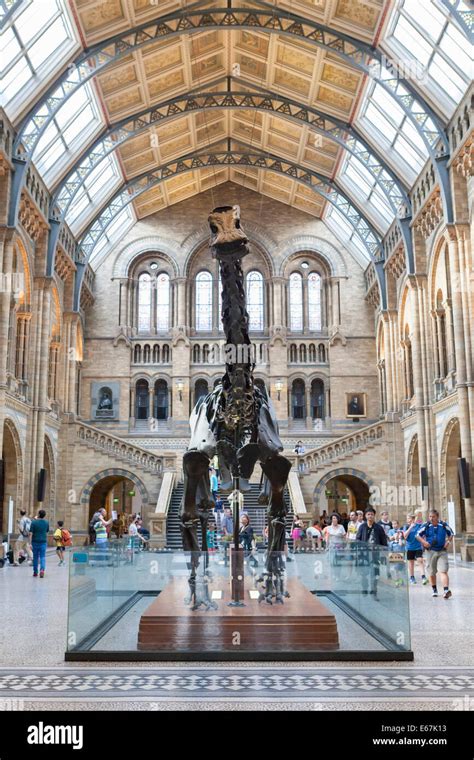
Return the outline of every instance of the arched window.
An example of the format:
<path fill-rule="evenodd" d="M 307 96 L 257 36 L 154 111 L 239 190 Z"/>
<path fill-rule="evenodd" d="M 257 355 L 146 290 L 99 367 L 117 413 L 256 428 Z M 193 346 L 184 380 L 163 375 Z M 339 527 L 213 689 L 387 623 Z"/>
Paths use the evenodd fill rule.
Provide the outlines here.
<path fill-rule="evenodd" d="M 305 384 L 302 379 L 293 380 L 291 397 L 292 407 L 292 415 L 293 419 L 304 419 L 306 415 L 305 402 Z"/>
<path fill-rule="evenodd" d="M 315 272 L 311 272 L 308 277 L 308 305 L 309 329 L 315 331 L 321 331 L 322 327 L 321 293 L 321 276 Z"/>
<path fill-rule="evenodd" d="M 141 346 L 138 344 L 137 344 L 134 349 L 134 363 L 141 363 Z"/>
<path fill-rule="evenodd" d="M 322 363 L 326 362 L 326 353 L 324 344 L 319 344 L 318 349 L 318 361 Z"/>
<path fill-rule="evenodd" d="M 206 396 L 209 392 L 207 380 L 200 379 L 195 382 L 195 395 L 194 393 L 195 405 L 199 399 Z"/>
<path fill-rule="evenodd" d="M 201 351 L 200 346 L 199 344 L 195 344 L 193 348 L 193 362 L 196 363 L 200 363 L 201 359 Z"/>
<path fill-rule="evenodd" d="M 149 386 L 147 380 L 138 380 L 136 384 L 136 411 L 135 415 L 137 420 L 146 420 L 149 416 Z"/>
<path fill-rule="evenodd" d="M 309 361 L 313 363 L 316 361 L 316 348 L 314 344 L 310 344 L 309 347 Z"/>
<path fill-rule="evenodd" d="M 147 343 L 147 345 L 145 345 L 143 350 L 144 358 L 144 363 L 149 363 L 150 361 L 150 347 Z"/>
<path fill-rule="evenodd" d="M 290 347 L 290 362 L 293 363 L 297 362 L 297 347 L 295 344 L 291 344 Z"/>
<path fill-rule="evenodd" d="M 324 385 L 323 380 L 317 379 L 312 381 L 311 388 L 311 411 L 313 419 L 323 419 L 325 415 L 324 414 Z"/>
<path fill-rule="evenodd" d="M 154 417 L 159 420 L 164 420 L 168 419 L 168 383 L 164 380 L 159 380 L 155 382 L 154 407 Z"/>
<path fill-rule="evenodd" d="M 208 344 L 204 344 L 203 346 L 202 355 L 202 359 L 205 364 L 209 362 L 209 348 Z"/>
<path fill-rule="evenodd" d="M 210 332 L 212 329 L 212 315 L 213 305 L 212 282 L 212 277 L 210 273 L 206 271 L 200 271 L 196 278 L 196 330 Z"/>
<path fill-rule="evenodd" d="M 155 344 L 153 348 L 153 362 L 154 364 L 159 363 L 160 359 L 160 348 L 158 344 Z"/>
<path fill-rule="evenodd" d="M 162 348 L 162 362 L 165 363 L 169 363 L 170 361 L 170 348 L 169 346 L 165 344 Z"/>
<path fill-rule="evenodd" d="M 264 328 L 264 311 L 263 294 L 264 290 L 263 275 L 258 271 L 254 270 L 247 273 L 246 286 L 247 309 L 249 317 L 249 331 L 262 331 Z"/>
<path fill-rule="evenodd" d="M 163 272 L 158 275 L 156 283 L 156 323 L 157 332 L 166 332 L 169 330 L 170 292 L 170 279 L 168 273 Z"/>
<path fill-rule="evenodd" d="M 151 298 L 152 290 L 151 278 L 148 273 L 144 273 L 139 276 L 138 289 L 138 330 L 142 332 L 149 332 L 151 328 L 151 306 L 152 302 Z"/>
<path fill-rule="evenodd" d="M 303 332 L 303 283 L 301 274 L 295 272 L 290 275 L 289 282 L 289 296 L 290 318 L 290 330 L 294 332 Z"/>
<path fill-rule="evenodd" d="M 300 363 L 306 363 L 307 358 L 306 351 L 306 346 L 303 344 L 301 344 L 299 350 Z"/>

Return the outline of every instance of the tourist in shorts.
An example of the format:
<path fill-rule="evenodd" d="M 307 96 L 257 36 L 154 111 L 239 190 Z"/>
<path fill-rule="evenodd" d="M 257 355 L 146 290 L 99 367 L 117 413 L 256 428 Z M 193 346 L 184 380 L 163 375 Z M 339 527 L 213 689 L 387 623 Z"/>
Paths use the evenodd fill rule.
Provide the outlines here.
<path fill-rule="evenodd" d="M 428 581 L 425 573 L 423 557 L 423 551 L 417 538 L 417 536 L 423 525 L 422 514 L 419 510 L 416 514 L 412 513 L 408 514 L 407 519 L 407 523 L 403 528 L 403 534 L 406 544 L 407 557 L 409 573 L 409 581 L 411 585 L 416 585 L 415 570 L 415 564 L 419 564 L 421 569 L 422 577 L 421 575 L 423 585 L 427 585 Z"/>
<path fill-rule="evenodd" d="M 453 595 L 449 588 L 449 581 L 448 570 L 449 566 L 447 549 L 454 535 L 452 530 L 448 524 L 444 521 L 439 521 L 439 514 L 437 510 L 431 510 L 429 514 L 429 521 L 424 523 L 417 535 L 417 539 L 421 543 L 425 550 L 424 556 L 427 570 L 432 588 L 432 596 L 437 598 L 438 594 L 436 582 L 437 573 L 440 574 L 443 585 L 443 598 L 448 599 Z"/>

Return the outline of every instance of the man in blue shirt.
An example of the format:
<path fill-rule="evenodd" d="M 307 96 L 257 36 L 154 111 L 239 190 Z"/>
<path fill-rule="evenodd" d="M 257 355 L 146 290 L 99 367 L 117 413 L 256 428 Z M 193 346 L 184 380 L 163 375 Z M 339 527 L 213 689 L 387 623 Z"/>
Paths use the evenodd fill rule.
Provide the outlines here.
<path fill-rule="evenodd" d="M 30 526 L 30 536 L 33 554 L 33 577 L 38 577 L 38 562 L 40 566 L 40 578 L 44 578 L 46 554 L 47 542 L 47 536 L 49 529 L 49 523 L 45 518 L 46 512 L 43 510 L 39 510 L 37 518 L 33 519 Z"/>
<path fill-rule="evenodd" d="M 453 595 L 449 589 L 448 564 L 448 558 L 447 549 L 453 537 L 453 531 L 446 522 L 439 520 L 439 514 L 437 510 L 431 510 L 429 514 L 429 521 L 423 525 L 417 535 L 417 538 L 425 549 L 425 558 L 427 570 L 429 574 L 433 592 L 432 596 L 437 598 L 438 594 L 436 583 L 436 578 L 437 572 L 439 572 L 443 583 L 444 599 L 448 599 Z"/>
<path fill-rule="evenodd" d="M 412 585 L 416 584 L 415 573 L 415 563 L 421 564 L 422 578 L 423 585 L 427 584 L 428 580 L 425 574 L 423 555 L 423 551 L 417 538 L 417 536 L 424 524 L 421 511 L 417 511 L 416 515 L 412 513 L 407 516 L 408 523 L 403 528 L 403 535 L 406 542 L 407 557 L 409 569 L 409 581 Z"/>

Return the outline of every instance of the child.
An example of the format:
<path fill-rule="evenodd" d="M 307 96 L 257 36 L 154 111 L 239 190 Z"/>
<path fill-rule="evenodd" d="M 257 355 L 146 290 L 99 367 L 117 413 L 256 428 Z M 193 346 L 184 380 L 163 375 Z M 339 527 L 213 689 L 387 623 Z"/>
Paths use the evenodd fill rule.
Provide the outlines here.
<path fill-rule="evenodd" d="M 389 547 L 390 551 L 399 554 L 405 554 L 404 536 L 397 520 L 392 520 L 392 527 L 388 532 Z M 405 565 L 403 561 L 399 562 L 395 562 L 393 566 L 395 583 L 397 587 L 404 585 L 403 577 L 405 569 Z"/>
<path fill-rule="evenodd" d="M 65 523 L 60 519 L 57 523 L 57 528 L 53 536 L 56 544 L 56 553 L 59 559 L 58 566 L 64 565 L 65 563 L 64 558 L 65 548 L 72 545 L 72 539 L 71 535 L 69 531 L 63 527 Z"/>

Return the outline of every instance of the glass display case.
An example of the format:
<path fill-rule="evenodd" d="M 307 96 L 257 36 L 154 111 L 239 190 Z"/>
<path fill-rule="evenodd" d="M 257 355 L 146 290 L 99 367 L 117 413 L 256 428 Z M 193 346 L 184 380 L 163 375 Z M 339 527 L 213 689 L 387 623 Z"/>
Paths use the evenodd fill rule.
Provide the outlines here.
<path fill-rule="evenodd" d="M 385 548 L 356 542 L 335 549 L 269 556 L 263 551 L 237 552 L 228 544 L 220 544 L 213 552 L 192 554 L 181 551 L 141 551 L 126 540 L 110 541 L 106 548 L 86 547 L 73 551 L 70 561 L 67 660 L 411 660 L 408 583 L 405 554 L 392 552 Z"/>

